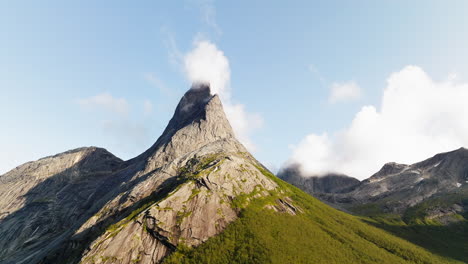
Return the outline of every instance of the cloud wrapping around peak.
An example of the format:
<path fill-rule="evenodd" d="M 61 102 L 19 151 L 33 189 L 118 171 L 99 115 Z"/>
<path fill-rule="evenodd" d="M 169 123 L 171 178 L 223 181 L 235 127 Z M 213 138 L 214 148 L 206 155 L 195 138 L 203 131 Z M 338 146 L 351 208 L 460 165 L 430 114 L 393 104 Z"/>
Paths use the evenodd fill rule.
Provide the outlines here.
<path fill-rule="evenodd" d="M 387 86 L 384 91 L 380 109 L 371 105 L 365 106 L 357 113 L 349 126 L 344 130 L 331 134 L 326 133 L 308 135 L 293 149 L 293 153 L 286 164 L 299 163 L 306 175 L 321 175 L 331 172 L 338 172 L 362 179 L 367 178 L 377 171 L 386 163 L 391 161 L 408 164 L 420 161 L 430 157 L 435 154 L 468 146 L 468 123 L 466 119 L 468 115 L 468 83 L 456 83 L 452 74 L 446 81 L 440 82 L 433 81 L 419 66 L 407 66 L 400 71 L 392 74 L 387 81 Z"/>
<path fill-rule="evenodd" d="M 348 81 L 350 82 L 340 83 L 333 83 L 330 88 L 330 92 L 329 101 L 331 103 L 336 103 L 342 101 L 349 101 L 359 99 L 361 96 L 361 89 L 356 82 L 352 81 Z"/>
<path fill-rule="evenodd" d="M 218 47 L 210 41 L 198 39 L 194 43 L 194 48 L 187 53 L 183 58 L 184 71 L 188 80 L 192 83 L 210 83 L 211 94 L 218 94 L 222 101 L 226 115 L 238 139 L 251 151 L 255 151 L 256 147 L 251 138 L 251 133 L 263 126 L 263 118 L 258 114 L 246 112 L 244 105 L 232 101 L 230 87 L 231 72 L 228 59 Z"/>
<path fill-rule="evenodd" d="M 204 40 L 197 40 L 194 44 L 194 49 L 187 53 L 184 57 L 184 69 L 188 79 L 193 83 L 205 82 L 210 83 L 212 93 L 215 94 L 225 95 L 228 91 L 230 79 L 230 69 L 228 60 L 224 53 L 220 50 L 211 42 Z"/>

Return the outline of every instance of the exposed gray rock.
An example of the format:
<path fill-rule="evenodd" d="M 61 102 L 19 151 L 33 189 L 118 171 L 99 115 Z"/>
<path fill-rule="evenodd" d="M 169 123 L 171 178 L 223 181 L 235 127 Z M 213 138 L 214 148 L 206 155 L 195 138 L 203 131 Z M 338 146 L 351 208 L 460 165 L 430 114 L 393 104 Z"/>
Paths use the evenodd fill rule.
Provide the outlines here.
<path fill-rule="evenodd" d="M 28 263 L 27 259 L 48 250 L 48 243 L 53 244 L 55 239 L 63 239 L 74 227 L 75 223 L 84 222 L 89 212 L 93 210 L 94 201 L 100 198 L 113 187 L 112 173 L 120 169 L 123 162 L 104 149 L 92 147 L 73 150 L 25 164 L 16 168 L 0 177 L 0 238 L 0 259 L 2 263 L 24 263 Z"/>
<path fill-rule="evenodd" d="M 457 204 L 453 204 L 452 206 L 443 207 L 439 206 L 436 206 L 426 210 L 425 214 L 425 218 L 429 220 L 435 220 L 442 224 L 446 225 L 459 222 L 463 220 L 463 218 L 459 217 L 456 216 L 465 212 L 464 208 L 461 205 Z"/>
<path fill-rule="evenodd" d="M 257 198 L 278 187 L 273 180 L 262 174 L 263 166 L 251 156 L 237 140 L 225 115 L 219 97 L 211 95 L 208 85 L 199 84 L 184 95 L 166 129 L 153 146 L 135 158 L 124 162 L 103 149 L 88 148 L 71 151 L 23 165 L 0 177 L 0 211 L 2 215 L 0 222 L 0 263 L 158 263 L 179 244 L 197 245 L 220 232 L 237 217 L 238 209 L 231 203 L 238 195 L 254 193 Z M 279 207 L 291 211 L 300 210 L 285 198 Z"/>
<path fill-rule="evenodd" d="M 458 190 L 461 186 L 467 185 L 468 177 L 468 149 L 461 148 L 447 153 L 442 153 L 424 161 L 410 165 L 405 165 L 390 163 L 384 165 L 382 169 L 368 179 L 362 182 L 362 184 L 349 194 L 361 203 L 368 202 L 385 201 L 386 211 L 401 212 L 407 208 L 415 205 L 435 195 L 454 192 Z"/>
<path fill-rule="evenodd" d="M 427 208 L 427 214 L 429 218 L 433 219 L 437 216 L 430 218 L 431 210 L 443 212 L 455 212 L 451 208 L 468 197 L 468 150 L 464 148 L 445 153 L 438 154 L 431 158 L 411 165 L 407 165 L 394 163 L 388 163 L 383 166 L 381 170 L 348 191 L 337 193 L 321 193 L 316 196 L 338 208 L 346 208 L 352 210 L 358 206 L 372 204 L 379 206 L 382 212 L 404 214 L 407 209 L 417 206 L 423 202 L 428 201 Z M 468 212 L 468 205 L 461 203 L 463 208 L 460 212 Z M 434 204 L 442 203 L 444 207 L 439 206 L 434 209 L 431 204 L 432 199 Z"/>
<path fill-rule="evenodd" d="M 251 193 L 257 188 L 261 189 L 260 195 L 267 195 L 266 190 L 271 190 L 275 188 L 276 184 L 262 175 L 255 167 L 253 160 L 248 159 L 242 154 L 228 152 L 222 154 L 216 161 L 205 169 L 187 174 L 191 177 L 196 174 L 195 179 L 179 185 L 177 189 L 162 199 L 157 201 L 146 209 L 144 214 L 140 214 L 133 219 L 124 220 L 118 223 L 116 228 L 108 230 L 92 243 L 89 251 L 83 256 L 82 263 L 105 263 L 101 258 L 113 257 L 115 263 L 131 263 L 132 260 L 139 259 L 141 263 L 156 263 L 180 243 L 190 246 L 196 246 L 222 231 L 228 224 L 237 218 L 237 209 L 232 207 L 231 202 L 237 195 L 244 193 Z M 244 168 L 247 171 L 241 172 L 240 168 Z"/>
<path fill-rule="evenodd" d="M 431 158 L 411 165 L 400 164 L 392 162 L 386 164 L 376 173 L 367 179 L 360 182 L 356 179 L 341 175 L 329 175 L 317 177 L 303 175 L 298 165 L 293 165 L 281 170 L 278 175 L 281 178 L 311 194 L 325 202 L 339 209 L 349 212 L 366 205 L 377 205 L 383 213 L 395 213 L 403 215 L 408 209 L 427 201 L 425 207 L 427 211 L 421 215 L 426 215 L 427 219 L 439 219 L 441 223 L 446 224 L 458 221 L 455 215 L 468 213 L 468 204 L 462 202 L 468 198 L 468 150 L 463 148 L 449 152 L 438 154 Z M 358 209 L 356 213 L 363 213 Z"/>

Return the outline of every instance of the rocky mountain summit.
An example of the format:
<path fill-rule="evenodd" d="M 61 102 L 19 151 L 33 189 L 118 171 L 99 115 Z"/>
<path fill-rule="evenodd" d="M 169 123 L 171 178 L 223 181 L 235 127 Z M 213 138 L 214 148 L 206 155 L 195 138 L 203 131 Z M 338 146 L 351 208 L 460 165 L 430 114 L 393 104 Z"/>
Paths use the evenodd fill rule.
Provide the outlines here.
<path fill-rule="evenodd" d="M 1 263 L 123 263 L 157 263 L 176 248 L 179 243 L 191 246 L 197 245 L 220 232 L 237 217 L 237 210 L 231 207 L 231 203 L 238 195 L 255 191 L 259 197 L 278 186 L 259 171 L 262 167 L 235 138 L 230 125 L 225 116 L 219 96 L 211 94 L 208 85 L 196 84 L 182 97 L 173 116 L 163 134 L 152 147 L 134 159 L 124 162 L 103 149 L 91 147 L 73 150 L 22 165 L 0 177 L 0 257 Z"/>
<path fill-rule="evenodd" d="M 238 142 L 226 117 L 219 96 L 211 94 L 208 84 L 198 83 L 185 93 L 163 133 L 151 147 L 140 155 L 125 162 L 103 149 L 94 147 L 73 150 L 24 164 L 0 176 L 0 264 L 91 263 L 95 264 L 166 263 L 371 263 L 462 263 L 458 260 L 437 255 L 365 223 L 353 216 L 334 209 L 276 177 L 263 166 Z M 355 181 L 337 176 L 326 181 L 313 182 L 313 189 L 328 192 L 345 192 L 345 188 L 334 188 L 334 183 L 347 181 L 351 187 Z"/>
<path fill-rule="evenodd" d="M 392 163 L 388 163 L 383 166 L 381 170 L 362 182 L 356 189 L 345 195 L 353 199 L 353 203 L 363 204 L 368 203 L 378 203 L 385 212 L 404 213 L 406 209 L 410 208 L 430 199 L 444 198 L 450 195 L 458 195 L 461 197 L 467 194 L 468 188 L 468 150 L 463 148 L 454 151 L 438 154 L 431 158 L 411 165 Z M 468 206 L 457 201 L 447 207 L 464 208 L 468 212 Z M 338 197 L 338 202 L 343 197 Z"/>
<path fill-rule="evenodd" d="M 427 206 L 427 218 L 441 218 L 449 214 L 462 214 L 468 211 L 468 169 L 468 149 L 462 148 L 449 152 L 438 154 L 431 158 L 411 165 L 401 164 L 392 162 L 386 164 L 376 173 L 367 179 L 360 182 L 351 181 L 350 186 L 343 182 L 332 182 L 332 187 L 327 189 L 311 188 L 308 183 L 317 179 L 304 177 L 299 170 L 294 171 L 290 168 L 282 171 L 289 172 L 289 174 L 283 172 L 282 177 L 286 180 L 321 199 L 341 208 L 351 209 L 359 213 L 363 207 L 368 207 L 372 204 L 376 210 L 385 213 L 391 213 L 404 214 L 408 208 L 414 207 L 424 202 L 428 203 L 432 200 L 437 200 L 437 206 Z M 327 179 L 326 175 L 322 180 Z M 441 200 L 446 201 L 441 204 Z"/>

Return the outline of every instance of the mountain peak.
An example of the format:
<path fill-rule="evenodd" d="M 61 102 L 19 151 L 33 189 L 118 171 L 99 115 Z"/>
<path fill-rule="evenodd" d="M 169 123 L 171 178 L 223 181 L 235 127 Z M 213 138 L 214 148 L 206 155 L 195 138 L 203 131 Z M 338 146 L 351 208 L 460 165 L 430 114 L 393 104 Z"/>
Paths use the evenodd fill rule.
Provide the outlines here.
<path fill-rule="evenodd" d="M 152 147 L 135 159 L 124 162 L 103 149 L 95 148 L 78 149 L 27 164 L 12 180 L 2 182 L 4 175 L 0 179 L 0 238 L 0 263 L 72 263 L 95 264 L 118 263 L 207 263 L 227 263 L 231 258 L 241 263 L 288 263 L 293 255 L 296 263 L 306 263 L 313 259 L 323 262 L 360 262 L 361 255 L 375 262 L 399 263 L 402 259 L 400 255 L 388 254 L 387 246 L 398 252 L 411 252 L 407 244 L 401 244 L 382 231 L 386 241 L 380 242 L 378 230 L 371 230 L 357 218 L 338 213 L 277 179 L 238 142 L 224 113 L 220 98 L 210 92 L 209 85 L 202 84 L 185 92 L 165 131 Z M 331 187 L 358 180 L 336 176 L 313 178 L 312 186 L 326 192 L 345 191 Z M 191 258 L 191 252 L 203 248 L 202 242 L 217 256 L 206 255 L 203 259 Z M 421 260 L 414 257 L 423 255 L 418 250 L 408 257 L 419 263 L 440 263 L 429 255 Z M 343 243 L 341 237 L 346 237 L 350 243 L 363 246 L 354 249 Z M 331 242 L 316 248 L 317 238 Z M 286 248 L 282 254 L 267 254 L 278 250 L 278 246 Z M 306 233 L 318 234 L 304 238 L 299 236 Z M 349 232 L 336 234 L 328 230 L 339 230 Z M 338 256 L 328 252 L 344 253 Z M 267 234 L 275 234 L 274 240 Z M 369 250 L 370 245 L 377 250 Z"/>
<path fill-rule="evenodd" d="M 382 168 L 368 179 L 367 180 L 376 178 L 385 177 L 389 175 L 393 175 L 394 174 L 399 173 L 407 168 L 408 168 L 409 165 L 396 163 L 397 162 L 389 162 L 385 164 L 384 164 Z"/>
<path fill-rule="evenodd" d="M 176 113 L 181 112 L 186 112 L 184 113 L 191 112 L 193 108 L 202 106 L 212 98 L 210 86 L 208 83 L 194 83 L 188 91 L 184 95 L 181 99 L 176 109 Z"/>
<path fill-rule="evenodd" d="M 468 153 L 468 149 L 463 147 L 460 147 L 460 148 L 454 151 L 453 152 L 461 154 L 465 154 Z"/>
<path fill-rule="evenodd" d="M 151 164 L 158 166 L 168 162 L 173 158 L 180 157 L 205 145 L 224 139 L 234 139 L 238 144 L 231 126 L 224 112 L 222 103 L 218 95 L 212 95 L 209 83 L 194 83 L 190 89 L 184 94 L 177 106 L 173 116 L 169 122 L 163 133 L 157 140 L 153 146 L 136 158 L 127 162 L 144 161 L 151 157 Z M 235 147 L 241 149 L 241 152 L 245 150 L 240 143 Z"/>
<path fill-rule="evenodd" d="M 207 91 L 211 92 L 211 86 L 209 82 L 208 82 L 198 81 L 200 82 L 196 82 L 192 83 L 191 89 L 188 91 L 193 90 L 209 90 Z"/>
<path fill-rule="evenodd" d="M 209 101 L 215 97 L 211 95 L 210 88 L 209 84 L 201 84 L 197 83 L 192 85 L 192 86 L 184 95 L 177 106 L 173 117 L 170 121 L 167 128 L 180 128 L 190 123 L 196 119 L 202 118 L 204 113 L 205 108 Z M 222 105 L 220 110 L 222 111 Z"/>
<path fill-rule="evenodd" d="M 201 133 L 212 136 L 212 138 L 208 137 L 205 137 L 206 140 L 214 140 L 227 137 L 234 137 L 234 134 L 225 114 L 222 103 L 218 95 L 211 95 L 210 85 L 207 83 L 194 83 L 192 86 L 184 95 L 177 106 L 173 116 L 169 122 L 165 130 L 160 138 L 172 137 L 178 131 L 194 125 L 199 129 L 189 131 L 192 134 Z"/>

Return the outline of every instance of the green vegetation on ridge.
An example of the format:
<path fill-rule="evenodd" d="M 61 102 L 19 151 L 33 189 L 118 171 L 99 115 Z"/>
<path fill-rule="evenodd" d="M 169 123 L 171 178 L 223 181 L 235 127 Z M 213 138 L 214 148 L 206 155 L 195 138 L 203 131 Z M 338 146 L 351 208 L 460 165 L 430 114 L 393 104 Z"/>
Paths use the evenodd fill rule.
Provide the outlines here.
<path fill-rule="evenodd" d="M 304 211 L 293 216 L 287 213 L 279 213 L 265 207 L 277 198 L 274 193 L 267 197 L 254 199 L 240 211 L 240 217 L 232 223 L 219 235 L 211 238 L 197 248 L 191 248 L 183 245 L 179 246 L 177 251 L 165 259 L 164 263 L 282 263 L 387 263 L 391 264 L 400 263 L 461 263 L 454 260 L 435 255 L 420 247 L 363 222 L 358 218 L 339 211 L 332 208 L 277 178 L 261 167 L 257 167 L 262 173 L 276 182 L 285 193 L 294 201 L 294 205 L 299 207 Z"/>
<path fill-rule="evenodd" d="M 402 216 L 395 214 L 386 214 L 382 212 L 376 204 L 371 204 L 358 208 L 360 215 L 367 216 L 362 218 L 363 221 L 385 230 L 393 234 L 420 246 L 434 253 L 462 261 L 468 264 L 468 217 L 467 213 L 463 214 L 455 213 L 449 214 L 443 218 L 452 220 L 451 223 L 443 223 L 439 217 L 430 217 L 430 212 L 452 207 L 455 204 L 466 206 L 468 203 L 468 198 L 466 190 L 459 189 L 458 192 L 436 196 L 408 209 Z"/>

